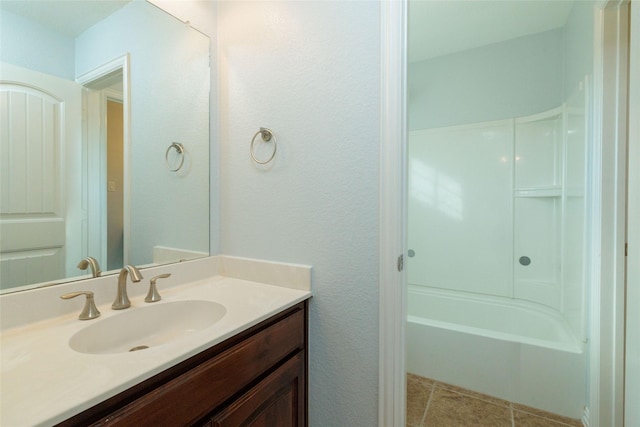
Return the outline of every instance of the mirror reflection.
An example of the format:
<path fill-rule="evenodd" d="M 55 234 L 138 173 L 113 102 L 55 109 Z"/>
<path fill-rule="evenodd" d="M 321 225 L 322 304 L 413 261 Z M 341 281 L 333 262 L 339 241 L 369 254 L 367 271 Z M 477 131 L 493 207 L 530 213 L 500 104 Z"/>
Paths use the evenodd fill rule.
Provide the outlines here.
<path fill-rule="evenodd" d="M 142 267 L 209 255 L 209 38 L 148 2 L 136 1 L 1 1 L 0 6 L 1 29 L 0 80 L 0 289 L 2 293 L 49 284 L 114 272 L 127 263 Z"/>

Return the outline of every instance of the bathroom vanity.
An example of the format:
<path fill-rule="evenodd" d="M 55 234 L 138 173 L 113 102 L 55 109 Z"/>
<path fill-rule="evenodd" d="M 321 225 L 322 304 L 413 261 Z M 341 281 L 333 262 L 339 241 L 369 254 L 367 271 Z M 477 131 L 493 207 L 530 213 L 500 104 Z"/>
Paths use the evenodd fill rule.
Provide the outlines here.
<path fill-rule="evenodd" d="M 131 426 L 158 425 L 238 426 L 253 423 L 260 425 L 283 427 L 306 426 L 307 320 L 307 305 L 304 301 L 227 340 L 59 424 L 61 426 L 111 425 Z"/>
<path fill-rule="evenodd" d="M 247 424 L 269 426 L 307 426 L 307 396 L 308 300 L 310 296 L 310 267 L 266 262 L 221 256 L 143 270 L 145 281 L 128 284 L 132 307 L 125 310 L 110 310 L 110 304 L 115 292 L 116 278 L 112 276 L 1 296 L 0 301 L 2 311 L 0 425 L 49 425 L 72 426 L 105 425 L 237 426 Z M 81 290 L 93 291 L 101 314 L 98 319 L 78 321 L 82 300 L 61 301 L 58 294 Z M 158 285 L 162 301 L 145 304 L 144 299 L 149 277 L 171 271 L 171 277 Z M 30 313 L 24 309 L 35 304 L 43 308 L 43 313 Z"/>

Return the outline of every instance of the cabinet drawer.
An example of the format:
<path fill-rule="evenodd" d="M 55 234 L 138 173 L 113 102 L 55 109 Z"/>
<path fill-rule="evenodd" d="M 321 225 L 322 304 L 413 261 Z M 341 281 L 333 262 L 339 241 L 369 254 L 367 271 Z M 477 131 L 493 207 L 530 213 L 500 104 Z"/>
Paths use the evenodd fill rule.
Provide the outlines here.
<path fill-rule="evenodd" d="M 304 352 L 299 352 L 244 395 L 212 418 L 208 426 L 215 427 L 262 426 L 293 427 L 301 427 L 305 425 L 305 391 Z"/>
<path fill-rule="evenodd" d="M 304 310 L 297 310 L 287 317 L 259 332 L 182 375 L 173 379 L 95 423 L 92 425 L 121 425 L 125 426 L 162 425 L 188 425 L 200 419 L 269 370 L 284 358 L 296 351 L 303 349 L 305 344 L 305 319 Z"/>

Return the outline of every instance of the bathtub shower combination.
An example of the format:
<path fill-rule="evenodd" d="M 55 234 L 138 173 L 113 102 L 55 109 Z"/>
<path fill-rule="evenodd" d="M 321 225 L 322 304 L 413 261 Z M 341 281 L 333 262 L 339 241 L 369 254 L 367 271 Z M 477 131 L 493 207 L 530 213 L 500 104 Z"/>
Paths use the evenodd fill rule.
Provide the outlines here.
<path fill-rule="evenodd" d="M 561 317 L 554 311 L 529 304 L 479 296 L 474 296 L 409 285 L 409 312 L 406 335 L 407 343 L 407 366 L 409 372 L 497 397 L 573 418 L 581 418 L 585 399 L 585 360 L 582 343 L 578 342 Z"/>
<path fill-rule="evenodd" d="M 563 106 L 532 116 L 475 124 L 409 132 L 409 230 L 407 366 L 409 372 L 569 417 L 581 418 L 586 400 L 585 389 L 586 296 L 584 283 L 585 167 L 587 154 L 585 140 L 585 93 L 578 91 Z"/>

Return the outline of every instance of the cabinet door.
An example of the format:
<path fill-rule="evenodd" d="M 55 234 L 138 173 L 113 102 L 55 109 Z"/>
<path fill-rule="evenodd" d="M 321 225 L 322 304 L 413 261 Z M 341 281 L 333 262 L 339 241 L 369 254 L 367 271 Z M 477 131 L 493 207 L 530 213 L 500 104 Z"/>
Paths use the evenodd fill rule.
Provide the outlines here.
<path fill-rule="evenodd" d="M 215 427 L 237 427 L 241 426 L 262 427 L 303 427 L 306 423 L 306 390 L 304 366 L 304 352 L 300 352 L 237 400 L 212 418 L 210 426 Z"/>
<path fill-rule="evenodd" d="M 92 413 L 85 416 L 90 420 L 85 422 L 82 414 L 64 422 L 60 426 L 120 426 L 124 427 L 161 426 L 178 426 L 191 425 L 198 420 L 207 416 L 237 395 L 241 395 L 269 372 L 277 372 L 273 369 L 298 352 L 305 353 L 302 349 L 306 347 L 305 324 L 305 309 L 295 309 L 285 317 L 246 338 L 242 341 L 220 353 L 212 356 L 184 373 L 174 376 L 127 404 L 105 404 L 106 409 L 96 408 L 98 420 L 91 424 Z"/>

